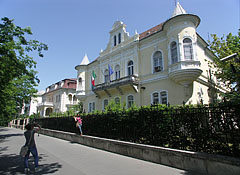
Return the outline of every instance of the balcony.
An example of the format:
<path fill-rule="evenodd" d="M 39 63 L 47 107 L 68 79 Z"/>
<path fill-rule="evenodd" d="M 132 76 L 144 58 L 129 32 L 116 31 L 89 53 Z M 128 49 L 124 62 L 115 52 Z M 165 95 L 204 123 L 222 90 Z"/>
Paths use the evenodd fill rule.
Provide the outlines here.
<path fill-rule="evenodd" d="M 41 102 L 43 103 L 38 103 L 37 106 L 40 107 L 53 107 L 53 105 L 54 107 L 53 102 Z"/>
<path fill-rule="evenodd" d="M 200 61 L 197 61 L 189 60 L 187 61 L 181 61 L 172 65 L 169 66 L 169 77 L 176 82 L 183 85 L 188 85 L 192 83 L 194 81 L 201 75 L 202 71 L 200 68 Z"/>
<path fill-rule="evenodd" d="M 136 92 L 138 92 L 138 88 L 139 80 L 137 76 L 133 75 L 129 76 L 127 76 L 119 79 L 104 83 L 100 84 L 97 85 L 93 87 L 93 91 L 97 96 L 97 97 L 101 98 L 99 93 L 101 92 L 105 92 L 110 98 L 111 96 L 110 90 L 116 89 L 122 96 L 124 94 L 122 88 L 123 87 L 128 86 L 132 88 Z"/>
<path fill-rule="evenodd" d="M 80 101 L 84 101 L 86 98 L 86 91 L 84 90 L 76 90 L 76 96 Z"/>

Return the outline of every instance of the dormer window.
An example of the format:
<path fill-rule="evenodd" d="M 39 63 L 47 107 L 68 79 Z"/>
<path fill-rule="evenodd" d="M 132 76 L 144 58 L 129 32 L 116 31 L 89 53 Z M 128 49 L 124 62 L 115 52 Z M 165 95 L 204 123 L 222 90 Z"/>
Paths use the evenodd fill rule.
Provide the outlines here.
<path fill-rule="evenodd" d="M 121 33 L 119 33 L 118 36 L 118 44 L 122 43 L 121 42 Z"/>
<path fill-rule="evenodd" d="M 117 38 L 115 34 L 114 36 L 114 46 L 118 45 L 117 44 Z"/>

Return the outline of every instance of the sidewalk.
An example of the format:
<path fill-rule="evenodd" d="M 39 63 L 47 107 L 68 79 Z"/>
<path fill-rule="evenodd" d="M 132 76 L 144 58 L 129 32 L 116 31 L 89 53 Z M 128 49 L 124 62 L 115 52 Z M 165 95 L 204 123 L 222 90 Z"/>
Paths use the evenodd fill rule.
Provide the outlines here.
<path fill-rule="evenodd" d="M 36 134 L 35 138 L 39 154 L 39 170 L 38 174 L 79 175 L 160 175 L 197 175 L 196 173 L 192 174 L 188 172 L 174 168 L 169 167 L 132 158 L 100 150 L 63 140 L 43 135 L 37 136 Z M 8 128 L 0 128 L 0 175 L 7 175 L 11 174 L 16 175 L 23 174 L 23 159 L 18 155 L 20 148 L 24 143 L 23 131 L 18 129 Z M 33 160 L 31 158 L 30 163 L 32 169 Z"/>

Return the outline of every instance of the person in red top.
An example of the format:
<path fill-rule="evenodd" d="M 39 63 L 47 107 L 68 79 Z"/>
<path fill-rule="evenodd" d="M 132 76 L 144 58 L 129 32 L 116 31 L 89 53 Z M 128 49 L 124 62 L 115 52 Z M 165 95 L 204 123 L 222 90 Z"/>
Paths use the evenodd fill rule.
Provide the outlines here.
<path fill-rule="evenodd" d="M 80 133 L 81 136 L 82 134 L 82 120 L 79 114 L 77 114 L 77 117 L 74 117 L 76 124 L 77 127 L 79 127 Z"/>

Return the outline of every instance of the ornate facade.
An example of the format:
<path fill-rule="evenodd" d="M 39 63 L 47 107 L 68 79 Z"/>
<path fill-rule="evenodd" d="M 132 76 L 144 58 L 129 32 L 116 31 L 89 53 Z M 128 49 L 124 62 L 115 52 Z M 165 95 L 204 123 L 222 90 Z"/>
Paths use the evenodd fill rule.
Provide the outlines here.
<path fill-rule="evenodd" d="M 207 44 L 196 31 L 197 28 L 200 23 L 200 18 L 195 15 L 187 13 L 178 3 L 171 18 L 160 24 L 140 34 L 136 33 L 131 37 L 126 29 L 126 25 L 120 21 L 116 21 L 113 25 L 110 31 L 110 38 L 105 50 L 101 51 L 98 57 L 89 64 L 86 54 L 81 64 L 76 66 L 77 74 L 77 82 L 76 95 L 79 100 L 83 102 L 83 106 L 86 112 L 91 112 L 94 110 L 104 110 L 111 100 L 117 103 L 126 103 L 126 107 L 130 107 L 133 104 L 140 106 L 158 103 L 165 104 L 169 103 L 174 105 L 186 103 L 187 104 L 193 104 L 202 103 L 207 104 L 211 102 L 216 98 L 215 93 L 211 93 L 213 88 L 212 81 L 214 78 L 211 74 L 211 70 L 208 64 L 209 60 L 211 62 L 214 55 L 208 49 Z"/>

